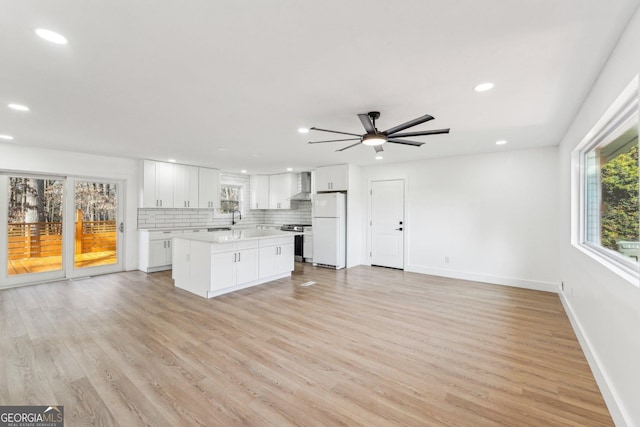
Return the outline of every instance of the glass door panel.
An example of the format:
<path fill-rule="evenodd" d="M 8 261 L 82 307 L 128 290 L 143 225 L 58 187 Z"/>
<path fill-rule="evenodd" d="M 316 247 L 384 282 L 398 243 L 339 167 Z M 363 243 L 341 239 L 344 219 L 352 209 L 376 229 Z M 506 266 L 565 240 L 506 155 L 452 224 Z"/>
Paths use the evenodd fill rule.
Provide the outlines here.
<path fill-rule="evenodd" d="M 117 266 L 118 262 L 119 193 L 119 187 L 118 183 L 75 180 L 74 188 L 75 194 L 75 219 L 73 267 L 75 270 L 93 268 L 91 267 Z"/>
<path fill-rule="evenodd" d="M 59 271 L 63 276 L 63 198 L 64 180 L 26 177 L 8 177 L 9 186 L 7 220 L 7 276 L 10 277 Z"/>

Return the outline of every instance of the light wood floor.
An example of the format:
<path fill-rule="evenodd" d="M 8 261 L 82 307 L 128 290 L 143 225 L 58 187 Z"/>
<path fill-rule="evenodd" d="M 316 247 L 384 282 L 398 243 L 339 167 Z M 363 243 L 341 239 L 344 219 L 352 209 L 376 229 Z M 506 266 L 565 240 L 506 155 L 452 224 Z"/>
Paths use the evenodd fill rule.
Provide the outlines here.
<path fill-rule="evenodd" d="M 295 276 L 209 300 L 173 288 L 170 272 L 149 274 L 130 272 L 0 291 L 0 405 L 64 405 L 66 425 L 138 426 L 232 426 L 236 425 L 385 426 L 490 426 L 613 425 L 557 294 L 458 281 L 379 268 L 359 267 L 336 272 L 297 263 Z M 299 286 L 312 279 L 316 285 Z"/>

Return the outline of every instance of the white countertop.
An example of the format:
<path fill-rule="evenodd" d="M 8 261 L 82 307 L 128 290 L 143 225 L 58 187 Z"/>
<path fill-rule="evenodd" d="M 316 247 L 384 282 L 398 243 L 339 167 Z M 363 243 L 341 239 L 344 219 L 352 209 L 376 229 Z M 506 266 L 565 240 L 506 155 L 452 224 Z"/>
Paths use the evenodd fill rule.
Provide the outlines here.
<path fill-rule="evenodd" d="M 255 229 L 262 227 L 276 228 L 280 228 L 283 224 L 267 223 L 257 223 L 255 224 L 215 225 L 211 225 L 182 227 L 166 227 L 144 228 L 138 228 L 138 231 L 153 232 L 170 232 L 174 231 L 179 232 L 185 231 L 189 232 L 194 231 L 205 231 L 211 228 L 231 228 L 232 230 Z"/>
<path fill-rule="evenodd" d="M 265 229 L 240 229 L 238 230 L 211 232 L 202 232 L 174 235 L 173 237 L 177 239 L 194 240 L 213 243 L 225 243 L 279 237 L 292 237 L 296 235 L 301 235 L 304 233 Z"/>

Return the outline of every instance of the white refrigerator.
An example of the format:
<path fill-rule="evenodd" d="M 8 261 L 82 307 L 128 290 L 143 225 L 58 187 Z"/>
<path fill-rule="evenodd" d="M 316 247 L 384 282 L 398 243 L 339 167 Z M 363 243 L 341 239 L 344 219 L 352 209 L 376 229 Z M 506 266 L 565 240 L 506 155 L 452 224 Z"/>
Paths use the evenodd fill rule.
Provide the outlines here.
<path fill-rule="evenodd" d="M 313 195 L 312 202 L 313 246 L 313 265 L 338 269 L 346 267 L 346 196 L 342 193 L 321 193 Z"/>

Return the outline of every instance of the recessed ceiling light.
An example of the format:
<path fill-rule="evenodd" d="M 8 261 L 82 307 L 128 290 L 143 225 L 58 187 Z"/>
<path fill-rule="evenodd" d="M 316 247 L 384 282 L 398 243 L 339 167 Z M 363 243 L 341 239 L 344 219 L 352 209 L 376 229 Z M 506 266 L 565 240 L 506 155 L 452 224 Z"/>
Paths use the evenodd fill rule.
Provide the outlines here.
<path fill-rule="evenodd" d="M 176 163 L 176 159 L 168 159 L 168 162 L 172 163 Z"/>
<path fill-rule="evenodd" d="M 377 160 L 382 160 L 383 158 L 383 156 L 379 155 L 378 155 L 374 158 Z"/>
<path fill-rule="evenodd" d="M 288 171 L 292 171 L 294 169 L 290 167 L 289 167 L 285 169 Z"/>
<path fill-rule="evenodd" d="M 490 90 L 494 87 L 494 84 L 490 82 L 484 82 L 486 83 L 482 83 L 475 86 L 474 89 L 477 92 L 482 92 Z"/>
<path fill-rule="evenodd" d="M 499 145 L 503 145 L 507 144 L 507 141 L 505 140 L 499 140 L 494 144 Z"/>
<path fill-rule="evenodd" d="M 50 42 L 63 45 L 68 43 L 67 39 L 63 36 L 55 32 L 45 29 L 39 28 L 34 31 L 38 36 Z"/>
<path fill-rule="evenodd" d="M 5 140 L 13 140 L 14 138 L 13 136 L 9 135 L 0 135 L 0 139 Z"/>
<path fill-rule="evenodd" d="M 243 170 L 245 169 L 241 170 L 241 173 L 246 174 L 247 172 L 247 170 Z"/>
<path fill-rule="evenodd" d="M 307 128 L 298 128 L 298 132 L 304 134 L 309 133 L 309 129 Z"/>
<path fill-rule="evenodd" d="M 10 103 L 9 105 L 8 103 L 8 107 L 17 111 L 24 111 L 22 112 L 30 111 L 29 107 L 20 104 Z"/>

